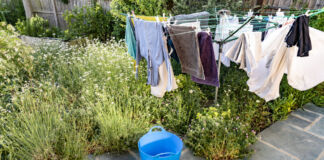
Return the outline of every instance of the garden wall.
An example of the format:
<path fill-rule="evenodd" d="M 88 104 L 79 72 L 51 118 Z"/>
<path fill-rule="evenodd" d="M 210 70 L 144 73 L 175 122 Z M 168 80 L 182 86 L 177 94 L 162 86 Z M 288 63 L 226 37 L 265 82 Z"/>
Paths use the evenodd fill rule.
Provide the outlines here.
<path fill-rule="evenodd" d="M 95 0 L 68 0 L 67 4 L 63 3 L 62 0 L 23 0 L 27 18 L 28 18 L 34 15 L 37 15 L 46 19 L 49 21 L 50 25 L 59 27 L 60 28 L 66 28 L 67 26 L 66 22 L 64 20 L 63 15 L 64 11 L 69 10 L 71 10 L 77 7 L 80 7 L 88 5 L 93 5 L 95 2 Z M 110 9 L 110 0 L 97 0 L 103 7 L 104 8 L 108 10 Z"/>

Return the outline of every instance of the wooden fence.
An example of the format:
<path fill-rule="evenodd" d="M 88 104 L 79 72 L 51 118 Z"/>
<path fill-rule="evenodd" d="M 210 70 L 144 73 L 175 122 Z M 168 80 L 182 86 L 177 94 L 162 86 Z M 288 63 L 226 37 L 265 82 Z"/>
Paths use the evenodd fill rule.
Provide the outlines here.
<path fill-rule="evenodd" d="M 69 2 L 68 4 L 64 4 L 61 0 L 23 0 L 26 14 L 27 18 L 37 14 L 38 15 L 48 20 L 52 26 L 56 26 L 60 28 L 65 29 L 67 26 L 66 22 L 64 21 L 63 14 L 65 10 L 71 10 L 77 7 L 81 7 L 87 5 L 92 5 L 94 1 L 99 2 L 105 9 L 110 10 L 110 0 L 68 0 Z M 306 8 L 313 9 L 318 9 L 324 7 L 324 0 L 252 0 L 248 3 L 252 3 L 251 6 L 256 6 L 269 8 L 265 11 L 276 11 L 279 7 L 283 10 L 296 9 Z M 11 1 L 9 0 L 3 0 L 6 1 Z"/>
<path fill-rule="evenodd" d="M 68 26 L 67 25 L 65 21 L 64 22 L 63 13 L 67 10 L 72 10 L 77 7 L 80 7 L 94 4 L 94 0 L 69 0 L 67 5 L 60 0 L 23 0 L 24 4 L 24 6 L 27 18 L 29 18 L 35 15 L 37 15 L 44 18 L 48 20 L 51 26 L 55 26 L 64 29 Z M 110 9 L 110 0 L 97 0 L 103 7 L 104 8 L 108 10 Z"/>
<path fill-rule="evenodd" d="M 267 8 L 266 11 L 275 11 L 280 8 L 280 9 L 284 10 L 297 9 L 295 10 L 306 9 L 319 9 L 324 7 L 324 0 L 254 0 L 252 6 L 258 6 L 257 9 L 263 7 L 263 8 Z"/>

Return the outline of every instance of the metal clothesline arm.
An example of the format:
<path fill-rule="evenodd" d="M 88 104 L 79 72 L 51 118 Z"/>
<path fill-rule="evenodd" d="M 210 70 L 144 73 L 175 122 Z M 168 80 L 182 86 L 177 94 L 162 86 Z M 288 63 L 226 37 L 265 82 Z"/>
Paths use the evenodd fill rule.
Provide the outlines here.
<path fill-rule="evenodd" d="M 223 40 L 219 41 L 217 41 L 215 42 L 219 44 L 219 47 L 218 60 L 218 64 L 217 68 L 218 67 L 217 71 L 218 75 L 219 85 L 217 88 L 216 86 L 215 93 L 215 103 L 217 103 L 218 99 L 218 93 L 219 89 L 220 85 L 220 78 L 221 60 L 221 56 L 220 58 L 222 51 L 223 53 L 223 45 L 228 42 L 237 39 L 237 37 L 235 37 L 231 39 L 230 38 L 232 37 L 240 30 L 245 26 L 253 19 L 254 19 L 255 16 L 253 16 L 251 17 L 246 21 L 238 28 L 236 30 Z"/>

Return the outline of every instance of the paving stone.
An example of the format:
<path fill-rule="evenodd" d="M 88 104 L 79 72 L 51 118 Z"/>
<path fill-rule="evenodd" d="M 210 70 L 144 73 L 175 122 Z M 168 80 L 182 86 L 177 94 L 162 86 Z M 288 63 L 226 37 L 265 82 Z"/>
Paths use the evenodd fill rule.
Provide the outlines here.
<path fill-rule="evenodd" d="M 309 103 L 305 105 L 304 108 L 317 113 L 324 115 L 324 107 L 318 107 L 315 105 L 311 103 Z"/>
<path fill-rule="evenodd" d="M 324 118 L 322 118 L 312 126 L 308 131 L 312 133 L 316 133 L 314 134 L 324 137 Z"/>
<path fill-rule="evenodd" d="M 133 153 L 127 153 L 120 155 L 114 154 L 110 154 L 108 153 L 97 156 L 89 155 L 88 159 L 91 160 L 140 160 L 140 157 L 138 151 L 130 151 Z M 192 150 L 191 152 L 188 148 L 184 147 L 181 154 L 180 160 L 204 160 L 203 158 L 197 157 L 193 155 Z"/>
<path fill-rule="evenodd" d="M 251 157 L 247 159 L 252 160 L 293 160 L 295 159 L 291 157 L 263 143 L 259 141 L 258 141 L 250 148 L 253 149 L 255 151 Z"/>
<path fill-rule="evenodd" d="M 309 160 L 307 159 L 313 160 L 317 158 L 324 148 L 324 140 L 310 134 L 294 128 L 287 124 L 288 123 L 281 122 L 277 122 L 259 134 L 261 136 L 262 140 L 271 144 L 276 147 L 285 151 L 303 160 Z"/>
<path fill-rule="evenodd" d="M 307 121 L 306 121 L 297 117 L 290 115 L 289 115 L 287 119 L 288 120 L 283 121 L 285 122 L 299 127 L 304 129 L 306 127 L 312 123 Z"/>
<path fill-rule="evenodd" d="M 313 121 L 318 117 L 320 116 L 314 113 L 309 112 L 301 109 L 299 109 L 291 113 L 294 115 L 297 115 L 302 117 L 310 121 Z"/>
<path fill-rule="evenodd" d="M 114 154 L 107 153 L 97 156 L 89 156 L 89 160 L 140 160 L 139 157 L 140 156 L 134 156 L 128 153 L 122 154 L 123 155 Z"/>

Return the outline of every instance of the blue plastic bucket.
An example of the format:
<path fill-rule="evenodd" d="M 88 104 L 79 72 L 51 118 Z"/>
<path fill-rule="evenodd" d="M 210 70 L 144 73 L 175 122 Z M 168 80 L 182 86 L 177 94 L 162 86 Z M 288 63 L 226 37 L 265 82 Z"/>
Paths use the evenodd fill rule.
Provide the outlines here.
<path fill-rule="evenodd" d="M 181 139 L 175 135 L 171 133 L 166 131 L 163 127 L 159 126 L 155 126 L 150 129 L 148 133 L 141 137 L 138 143 L 138 146 L 140 154 L 141 160 L 179 160 L 183 146 L 183 143 Z M 156 128 L 161 129 L 161 131 L 151 131 Z"/>

